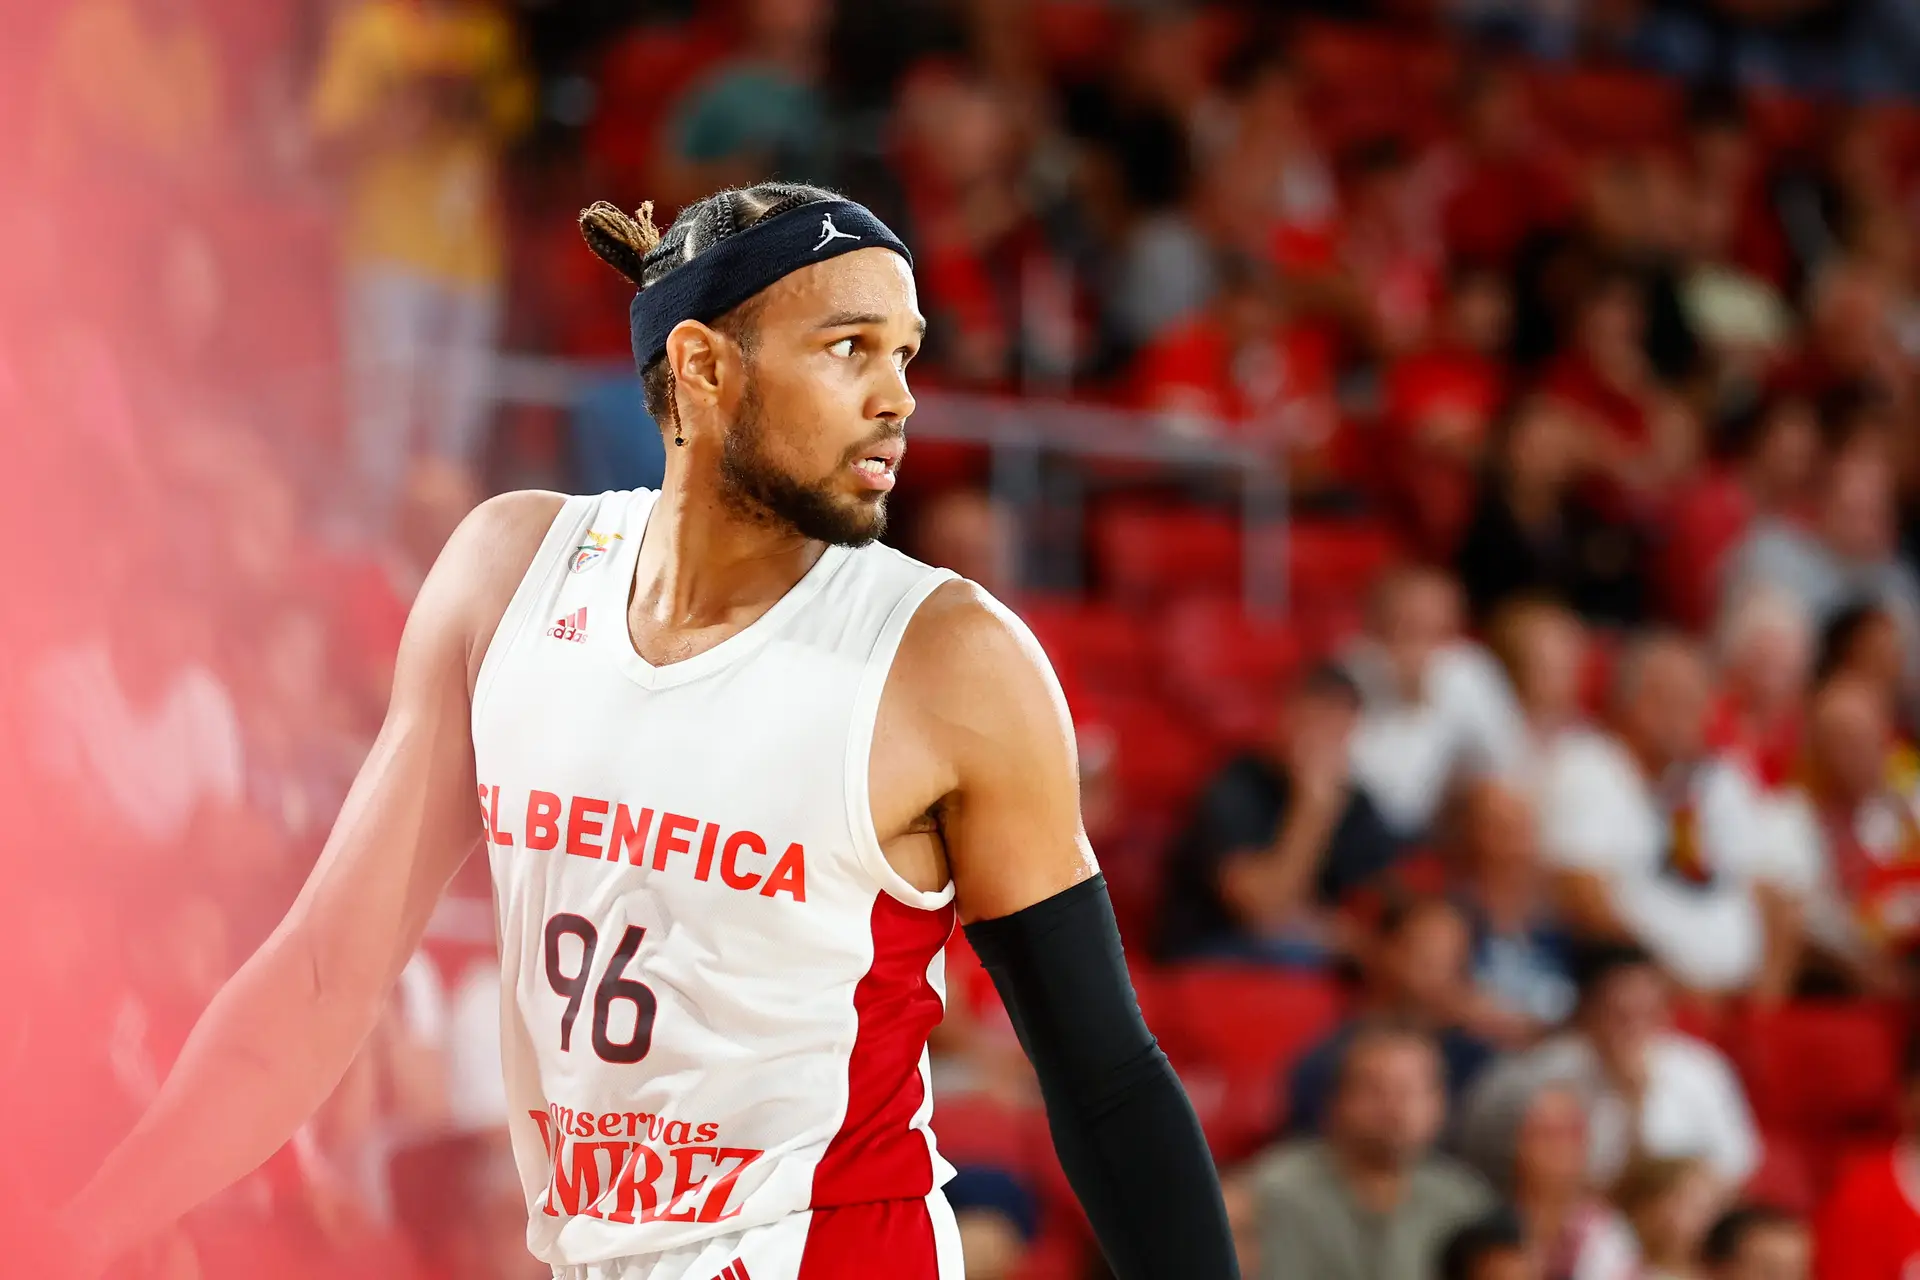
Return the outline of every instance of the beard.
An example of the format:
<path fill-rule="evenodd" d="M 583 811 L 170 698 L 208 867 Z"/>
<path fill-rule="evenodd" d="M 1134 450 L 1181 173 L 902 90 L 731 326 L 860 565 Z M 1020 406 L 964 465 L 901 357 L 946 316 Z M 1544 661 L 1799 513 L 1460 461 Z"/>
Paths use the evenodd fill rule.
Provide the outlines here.
<path fill-rule="evenodd" d="M 888 524 L 884 493 L 871 500 L 847 500 L 834 491 L 831 475 L 819 481 L 807 482 L 779 466 L 768 454 L 757 383 L 749 381 L 735 419 L 724 436 L 720 468 L 723 501 L 753 519 L 787 526 L 806 538 L 846 547 L 862 547 L 883 535 Z"/>

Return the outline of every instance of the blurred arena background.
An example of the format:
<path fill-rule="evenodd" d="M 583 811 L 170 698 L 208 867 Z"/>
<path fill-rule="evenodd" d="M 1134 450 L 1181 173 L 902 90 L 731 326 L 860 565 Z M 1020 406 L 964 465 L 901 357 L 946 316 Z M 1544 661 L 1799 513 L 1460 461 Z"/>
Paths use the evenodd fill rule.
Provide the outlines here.
<path fill-rule="evenodd" d="M 656 484 L 663 460 L 626 355 L 625 289 L 579 242 L 573 215 L 594 198 L 658 208 L 769 176 L 828 183 L 871 205 L 913 244 L 930 335 L 891 540 L 985 583 L 1024 615 L 1060 669 L 1081 735 L 1087 825 L 1113 886 L 1148 1016 L 1188 1083 L 1227 1177 L 1249 1277 L 1803 1277 L 1896 1280 L 1920 1264 L 1909 1028 L 1920 898 L 1919 721 L 1920 10 L 1909 0 L 498 0 L 11 0 L 0 64 L 0 795 L 0 1164 L 45 1197 L 72 1191 L 153 1093 L 201 1006 L 289 904 L 375 731 L 409 598 L 450 528 L 484 495 L 526 485 L 588 491 Z M 142 1261 L 168 1280 L 539 1277 L 501 1138 L 491 909 L 479 860 L 441 910 L 374 1043 L 300 1138 Z M 1006 1020 L 956 935 L 935 1075 L 973 1278 L 1099 1276 Z M 1352 1256 L 1290 1257 L 1302 1222 L 1352 1220 Z"/>

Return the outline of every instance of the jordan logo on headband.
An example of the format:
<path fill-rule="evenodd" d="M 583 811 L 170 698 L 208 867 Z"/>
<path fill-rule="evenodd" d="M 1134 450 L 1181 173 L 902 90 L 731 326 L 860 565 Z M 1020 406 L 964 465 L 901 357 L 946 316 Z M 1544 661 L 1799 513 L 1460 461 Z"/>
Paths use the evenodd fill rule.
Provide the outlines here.
<path fill-rule="evenodd" d="M 823 216 L 822 233 L 820 241 L 815 245 L 813 251 L 817 252 L 823 248 L 835 238 L 844 238 L 852 240 L 861 240 L 860 236 L 839 231 L 834 224 L 830 213 Z"/>

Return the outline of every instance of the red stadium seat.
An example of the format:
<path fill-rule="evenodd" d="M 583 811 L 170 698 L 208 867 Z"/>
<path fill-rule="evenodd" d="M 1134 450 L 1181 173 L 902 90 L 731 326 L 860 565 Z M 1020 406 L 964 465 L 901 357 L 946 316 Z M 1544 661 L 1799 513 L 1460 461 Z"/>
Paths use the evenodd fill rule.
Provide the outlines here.
<path fill-rule="evenodd" d="M 1177 807 L 1188 801 L 1216 760 L 1217 751 L 1191 720 L 1149 695 L 1108 693 L 1092 696 L 1078 714 L 1111 728 L 1119 744 L 1114 766 L 1127 807 L 1149 809 Z"/>
<path fill-rule="evenodd" d="M 601 61 L 599 83 L 600 98 L 587 132 L 586 150 L 611 173 L 633 180 L 645 173 L 656 153 L 660 130 L 670 106 L 697 77 L 727 53 L 733 38 L 719 23 L 710 21 L 668 26 L 654 25 L 640 27 L 608 49 Z M 670 218 L 677 210 L 657 209 L 656 218 Z"/>
<path fill-rule="evenodd" d="M 1380 524 L 1353 521 L 1296 521 L 1287 533 L 1289 603 L 1295 613 L 1317 610 L 1330 603 L 1345 604 L 1360 601 L 1380 573 L 1398 558 L 1398 548 L 1390 531 Z"/>
<path fill-rule="evenodd" d="M 1125 506 L 1098 513 L 1092 521 L 1092 534 L 1102 579 L 1116 597 L 1135 602 L 1158 600 L 1170 595 L 1199 591 L 1229 592 L 1238 588 L 1241 577 L 1240 527 L 1232 517 L 1206 510 Z"/>
<path fill-rule="evenodd" d="M 1101 0 L 1040 0 L 1032 12 L 1033 37 L 1040 52 L 1054 72 L 1085 73 L 1115 56 L 1124 32 L 1116 7 Z"/>
<path fill-rule="evenodd" d="M 1657 576 L 1666 608 L 1675 621 L 1690 627 L 1703 627 L 1711 621 L 1718 606 L 1723 562 L 1746 530 L 1751 517 L 1751 501 L 1733 478 L 1721 475 L 1705 477 L 1689 485 L 1676 497 L 1659 561 Z"/>
<path fill-rule="evenodd" d="M 1706 1001 L 1681 999 L 1675 1002 L 1673 1014 L 1674 1030 L 1708 1043 L 1727 1053 L 1733 1046 L 1733 1027 L 1730 1015 L 1724 1008 Z"/>
<path fill-rule="evenodd" d="M 1287 1064 L 1331 1031 L 1344 1013 L 1344 997 L 1338 985 L 1320 976 L 1250 965 L 1201 963 L 1177 966 L 1163 976 L 1163 997 L 1170 1006 L 1166 1032 L 1169 1053 L 1186 1061 L 1223 1068 L 1236 1077 L 1258 1077 L 1274 1081 Z"/>
<path fill-rule="evenodd" d="M 1819 1183 L 1816 1179 L 1814 1162 L 1804 1141 L 1787 1133 L 1768 1133 L 1763 1135 L 1762 1163 L 1749 1180 L 1744 1191 L 1744 1199 L 1799 1214 L 1810 1213 L 1819 1197 Z"/>
<path fill-rule="evenodd" d="M 1764 1125 L 1808 1135 L 1829 1136 L 1890 1131 L 1895 1121 L 1898 1099 L 1899 1052 L 1894 1021 L 1883 1007 L 1861 1003 L 1803 1003 L 1749 1014 L 1737 1031 L 1737 1056 L 1756 1115 Z"/>
<path fill-rule="evenodd" d="M 1747 96 L 1745 106 L 1759 144 L 1766 150 L 1792 150 L 1813 145 L 1829 113 L 1821 100 L 1773 92 L 1759 92 Z"/>
<path fill-rule="evenodd" d="M 1174 691 L 1193 708 L 1215 736 L 1237 745 L 1263 741 L 1272 734 L 1276 704 L 1284 682 L 1300 662 L 1301 646 L 1296 630 L 1284 620 L 1249 617 L 1237 598 L 1212 596 L 1183 598 L 1168 611 L 1160 635 L 1163 661 Z"/>
<path fill-rule="evenodd" d="M 1383 134 L 1415 141 L 1430 141 L 1449 118 L 1442 105 L 1457 74 L 1457 54 L 1446 45 L 1400 31 L 1336 22 L 1317 22 L 1301 26 L 1289 51 L 1305 77 L 1308 103 L 1329 145 L 1336 148 Z"/>
<path fill-rule="evenodd" d="M 1123 831 L 1116 836 L 1096 835 L 1095 850 L 1105 877 L 1121 934 L 1130 952 L 1144 955 L 1157 927 L 1162 907 L 1168 855 L 1184 817 L 1181 807 L 1144 808 L 1136 805 L 1123 809 Z M 1140 980 L 1148 974 L 1135 974 L 1143 1012 L 1153 1026 L 1154 1011 L 1149 1008 L 1150 992 Z"/>
<path fill-rule="evenodd" d="M 1073 599 L 1032 598 L 1022 604 L 1021 614 L 1068 685 L 1070 699 L 1112 691 L 1136 693 L 1149 686 L 1154 659 L 1153 640 L 1146 618 L 1110 605 L 1089 604 Z"/>
<path fill-rule="evenodd" d="M 1598 717 L 1604 716 L 1609 700 L 1620 648 L 1618 641 L 1609 635 L 1590 632 L 1584 657 L 1584 667 L 1581 677 L 1581 694 L 1584 706 L 1591 715 Z"/>
<path fill-rule="evenodd" d="M 1030 1108 L 1017 1108 L 979 1094 L 937 1094 L 932 1124 L 941 1154 L 955 1164 L 997 1167 L 1018 1175 L 1031 1176 L 1034 1164 L 1036 1132 L 1044 1139 L 1045 1118 Z"/>
<path fill-rule="evenodd" d="M 1225 1162 L 1244 1156 L 1273 1133 L 1281 1116 L 1282 1082 L 1294 1059 L 1330 1032 L 1340 1019 L 1344 1002 L 1338 987 L 1324 978 L 1254 966 L 1219 964 L 1182 965 L 1166 974 L 1164 993 L 1173 1014 L 1160 1032 L 1169 1054 L 1178 1063 L 1217 1158 Z"/>
<path fill-rule="evenodd" d="M 1086 1227 L 1074 1223 L 1048 1224 L 1038 1239 L 1022 1258 L 1014 1275 L 1014 1280 L 1077 1280 L 1086 1274 L 1093 1246 Z"/>
<path fill-rule="evenodd" d="M 1622 69 L 1553 67 L 1529 76 L 1529 95 L 1535 107 L 1554 132 L 1576 147 L 1598 149 L 1649 146 L 1671 139 L 1678 129 L 1681 111 L 1680 94 L 1676 82 L 1655 75 Z"/>
<path fill-rule="evenodd" d="M 1920 110 L 1909 104 L 1889 101 L 1875 104 L 1870 108 L 1882 137 L 1887 154 L 1896 174 L 1909 178 L 1920 165 Z"/>

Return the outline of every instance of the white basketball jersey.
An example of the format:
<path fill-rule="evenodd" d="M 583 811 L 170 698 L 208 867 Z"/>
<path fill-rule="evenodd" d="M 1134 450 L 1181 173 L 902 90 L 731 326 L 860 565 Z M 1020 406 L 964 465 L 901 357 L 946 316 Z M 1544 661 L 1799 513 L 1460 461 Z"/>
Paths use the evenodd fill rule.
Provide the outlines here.
<path fill-rule="evenodd" d="M 511 601 L 483 663 L 473 701 L 472 733 L 498 912 L 503 970 L 503 1058 L 516 1158 L 529 1201 L 529 1247 L 550 1265 L 578 1265 L 670 1250 L 816 1207 L 926 1196 L 953 1172 L 934 1150 L 925 1041 L 944 1011 L 943 949 L 953 926 L 952 890 L 918 892 L 887 863 L 871 821 L 868 762 L 876 713 L 890 664 L 913 611 L 949 574 L 882 547 L 832 548 L 764 616 L 717 646 L 682 662 L 654 668 L 632 650 L 626 616 L 639 545 L 656 493 L 637 490 L 568 499 Z"/>

